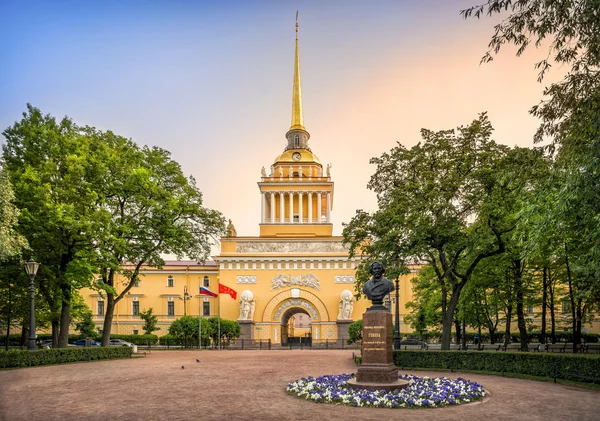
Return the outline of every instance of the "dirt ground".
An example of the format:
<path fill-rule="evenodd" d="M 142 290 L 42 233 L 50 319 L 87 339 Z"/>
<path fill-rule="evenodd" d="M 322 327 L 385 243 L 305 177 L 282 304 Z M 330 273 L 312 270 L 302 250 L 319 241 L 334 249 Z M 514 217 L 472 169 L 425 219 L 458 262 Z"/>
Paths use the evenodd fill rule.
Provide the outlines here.
<path fill-rule="evenodd" d="M 489 391 L 489 396 L 482 402 L 466 405 L 434 409 L 393 409 L 359 408 L 327 404 L 318 404 L 285 394 L 286 383 L 302 377 L 355 372 L 356 368 L 351 359 L 352 351 L 331 350 L 241 351 L 154 351 L 142 358 L 17 369 L 0 371 L 0 421 L 39 420 L 320 420 L 325 421 L 346 420 L 404 419 L 411 417 L 439 420 L 472 420 L 485 418 L 491 420 L 600 420 L 600 390 L 574 387 L 551 383 L 465 373 L 415 372 L 418 375 L 462 377 L 479 382 Z"/>

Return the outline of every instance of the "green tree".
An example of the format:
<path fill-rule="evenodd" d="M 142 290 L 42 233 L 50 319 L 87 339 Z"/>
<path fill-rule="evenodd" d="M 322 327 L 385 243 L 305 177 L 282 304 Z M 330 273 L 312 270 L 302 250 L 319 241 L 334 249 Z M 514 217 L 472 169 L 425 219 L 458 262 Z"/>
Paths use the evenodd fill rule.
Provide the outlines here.
<path fill-rule="evenodd" d="M 98 197 L 95 187 L 98 181 L 100 161 L 96 160 L 93 146 L 83 130 L 66 117 L 59 122 L 49 115 L 42 115 L 40 110 L 28 104 L 26 112 L 21 120 L 5 130 L 3 134 L 6 139 L 2 156 L 5 170 L 11 178 L 15 194 L 15 204 L 20 210 L 18 231 L 26 237 L 38 260 L 42 263 L 36 281 L 53 314 L 52 321 L 53 335 L 58 338 L 58 347 L 68 346 L 68 333 L 71 322 L 70 307 L 73 292 L 88 284 L 95 269 L 93 254 L 93 234 L 102 231 L 99 224 L 103 219 L 97 205 Z"/>
<path fill-rule="evenodd" d="M 140 311 L 139 316 L 144 321 L 144 325 L 143 330 L 146 335 L 150 335 L 154 332 L 161 329 L 157 327 L 158 317 L 155 315 L 153 315 L 153 309 L 151 306 L 149 309 L 144 311 Z"/>
<path fill-rule="evenodd" d="M 0 262 L 8 259 L 14 256 L 20 255 L 23 249 L 27 247 L 27 240 L 19 233 L 15 229 L 18 223 L 19 211 L 14 204 L 15 197 L 13 189 L 8 177 L 1 165 L 0 168 Z"/>
<path fill-rule="evenodd" d="M 212 327 L 208 320 L 203 318 L 190 316 L 183 316 L 173 322 L 169 328 L 169 334 L 185 342 L 187 346 L 198 343 L 198 338 L 199 332 L 201 329 L 202 340 L 202 344 L 206 344 L 211 336 L 212 331 Z"/>
<path fill-rule="evenodd" d="M 143 264 L 161 268 L 164 263 L 162 255 L 169 254 L 201 261 L 206 259 L 214 242 L 225 231 L 225 219 L 219 212 L 202 207 L 202 195 L 192 177 L 187 178 L 183 175 L 180 165 L 171 159 L 168 151 L 155 147 L 139 147 L 133 142 L 109 132 L 94 131 L 89 135 L 99 139 L 105 147 L 105 158 L 106 172 L 101 192 L 102 206 L 109 216 L 104 231 L 98 239 L 98 251 L 102 281 L 95 286 L 105 292 L 107 301 L 102 341 L 103 347 L 108 344 L 115 306 L 140 279 L 140 270 Z"/>
<path fill-rule="evenodd" d="M 82 337 L 88 338 L 95 338 L 97 335 L 96 325 L 93 320 L 93 316 L 90 310 L 84 312 L 81 318 L 76 324 L 76 329 Z"/>
<path fill-rule="evenodd" d="M 228 345 L 232 341 L 240 337 L 240 326 L 238 322 L 230 320 L 224 319 L 220 319 L 220 328 L 219 325 L 219 317 L 212 317 L 207 320 L 210 327 L 210 336 L 214 344 L 220 346 L 220 344 Z M 218 336 L 220 331 L 220 337 Z"/>
<path fill-rule="evenodd" d="M 362 341 L 363 321 L 362 319 L 359 319 L 350 324 L 348 327 L 349 339 L 348 337 L 347 343 L 350 344 Z"/>
<path fill-rule="evenodd" d="M 350 245 L 350 257 L 360 253 L 389 262 L 400 260 L 405 268 L 407 261 L 415 257 L 430 264 L 434 269 L 442 291 L 442 310 L 443 316 L 442 347 L 449 350 L 451 329 L 461 291 L 469 280 L 474 270 L 481 261 L 504 251 L 503 234 L 510 229 L 493 211 L 493 206 L 485 200 L 499 200 L 494 174 L 497 163 L 506 153 L 507 148 L 496 144 L 491 138 L 492 127 L 485 113 L 469 125 L 458 129 L 435 132 L 422 129 L 423 142 L 408 150 L 400 144 L 387 153 L 370 161 L 378 166 L 368 185 L 377 194 L 379 210 L 371 215 L 361 210 L 343 229 L 344 242 Z M 359 292 L 365 280 L 359 278 L 355 289 Z M 363 271 L 368 262 L 362 262 Z M 446 301 L 447 291 L 450 298 Z"/>

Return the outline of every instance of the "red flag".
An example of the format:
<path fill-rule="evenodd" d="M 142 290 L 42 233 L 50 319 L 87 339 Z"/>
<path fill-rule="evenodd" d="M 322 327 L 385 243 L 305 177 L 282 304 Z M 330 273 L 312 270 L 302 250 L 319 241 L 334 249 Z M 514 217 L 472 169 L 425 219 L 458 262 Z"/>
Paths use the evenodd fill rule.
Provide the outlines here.
<path fill-rule="evenodd" d="M 235 300 L 237 296 L 237 292 L 234 290 L 222 284 L 219 284 L 219 293 L 228 294 Z"/>

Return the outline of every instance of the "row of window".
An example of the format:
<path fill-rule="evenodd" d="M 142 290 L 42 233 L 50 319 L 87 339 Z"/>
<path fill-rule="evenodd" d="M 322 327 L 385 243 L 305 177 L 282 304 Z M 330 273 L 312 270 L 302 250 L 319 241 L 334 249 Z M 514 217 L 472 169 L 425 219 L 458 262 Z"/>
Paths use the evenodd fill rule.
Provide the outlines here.
<path fill-rule="evenodd" d="M 171 300 L 173 298 L 169 297 L 169 301 L 167 301 L 167 316 L 175 316 L 175 302 Z M 97 302 L 97 316 L 105 316 L 105 303 L 102 299 Z M 203 302 L 202 311 L 203 316 L 210 316 L 211 314 L 210 302 Z M 132 301 L 132 316 L 139 316 L 140 307 L 139 306 L 139 301 Z"/>
<path fill-rule="evenodd" d="M 167 278 L 166 286 L 169 287 L 174 287 L 175 285 L 175 281 L 173 276 L 169 275 Z M 210 280 L 208 276 L 204 276 L 202 283 L 203 283 L 203 286 L 209 288 L 210 286 Z"/>

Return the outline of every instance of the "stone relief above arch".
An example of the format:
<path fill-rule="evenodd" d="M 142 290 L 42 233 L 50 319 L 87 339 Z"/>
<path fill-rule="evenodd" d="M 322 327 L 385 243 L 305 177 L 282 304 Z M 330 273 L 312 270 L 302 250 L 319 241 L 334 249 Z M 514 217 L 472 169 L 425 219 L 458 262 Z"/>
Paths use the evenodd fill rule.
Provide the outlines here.
<path fill-rule="evenodd" d="M 271 290 L 273 290 L 281 288 L 295 285 L 316 288 L 314 289 L 320 290 L 320 281 L 315 275 L 311 274 L 304 274 L 296 276 L 284 274 L 279 274 L 271 280 L 272 286 Z"/>
<path fill-rule="evenodd" d="M 329 315 L 327 308 L 318 296 L 311 292 L 306 290 L 294 288 L 294 295 L 291 289 L 281 292 L 273 297 L 267 304 L 263 312 L 262 322 L 279 321 L 281 316 L 285 310 L 295 306 L 303 309 L 307 311 L 315 321 L 331 321 Z"/>

